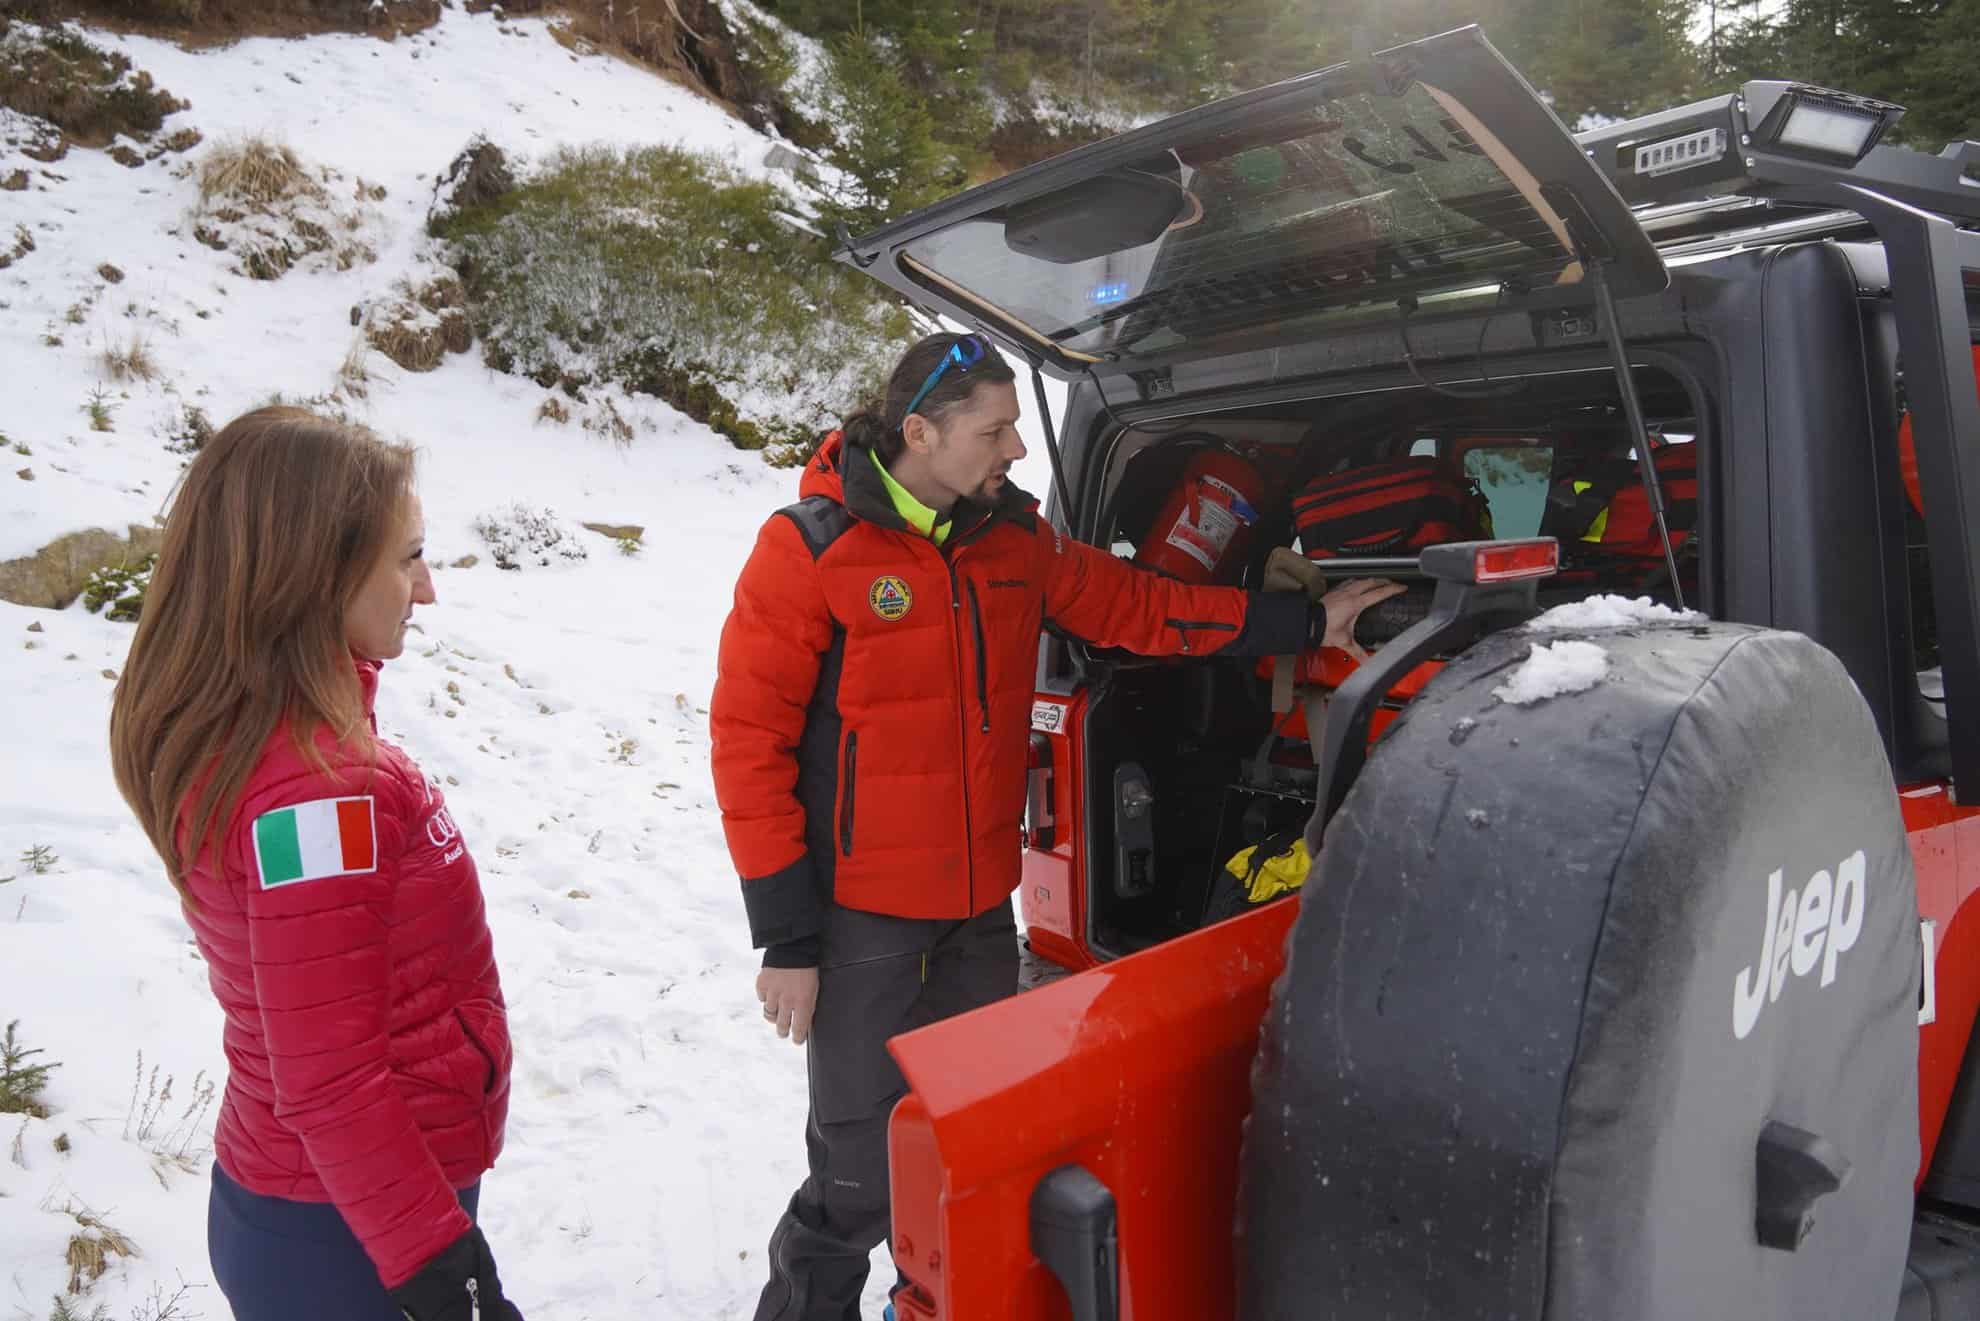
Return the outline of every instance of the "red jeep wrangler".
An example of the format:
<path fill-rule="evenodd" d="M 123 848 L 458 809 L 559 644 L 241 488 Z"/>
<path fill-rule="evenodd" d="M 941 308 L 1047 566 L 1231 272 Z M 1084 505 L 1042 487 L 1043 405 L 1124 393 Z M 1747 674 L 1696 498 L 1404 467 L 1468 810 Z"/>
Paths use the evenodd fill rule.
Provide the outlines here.
<path fill-rule="evenodd" d="M 1144 660 L 1041 634 L 1022 908 L 1032 952 L 1077 974 L 892 1043 L 911 1088 L 892 1120 L 896 1310 L 918 1321 L 1207 1317 L 1874 1318 L 1980 1315 L 1980 1067 L 1968 1047 L 1980 986 L 1980 656 L 1979 143 L 1929 155 L 1877 144 L 1901 108 L 1795 83 L 1767 83 L 1574 138 L 1476 30 L 1465 29 L 1209 105 L 1007 176 L 848 243 L 841 255 L 922 307 L 981 329 L 1070 388 L 1048 510 L 1067 533 L 1191 580 L 1258 585 L 1271 550 L 1296 543 L 1322 574 L 1397 577 L 1411 589 L 1362 621 L 1369 657 Z M 1298 897 L 1206 922 L 1233 855 L 1294 836 L 1314 847 Z M 1550 610 L 1615 595 L 1674 608 Z"/>

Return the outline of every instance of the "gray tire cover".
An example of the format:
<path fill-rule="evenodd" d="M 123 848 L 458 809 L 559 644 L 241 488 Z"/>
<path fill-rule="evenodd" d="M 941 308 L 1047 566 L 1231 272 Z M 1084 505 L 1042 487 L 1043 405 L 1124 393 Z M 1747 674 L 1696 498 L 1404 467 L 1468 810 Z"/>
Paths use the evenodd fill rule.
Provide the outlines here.
<path fill-rule="evenodd" d="M 1501 633 L 1475 646 L 1433 681 L 1380 743 L 1330 828 L 1306 892 L 1259 1046 L 1240 1197 L 1240 1316 L 1661 1321 L 1884 1318 L 1894 1314 L 1907 1247 L 1917 1160 L 1916 1071 L 1919 944 L 1913 873 L 1889 766 L 1864 701 L 1834 656 L 1799 635 L 1713 623 L 1572 634 Z M 1794 1252 L 1760 1247 L 1755 1234 L 1756 1140 L 1770 1119 L 1821 1135 L 1852 1165 L 1846 1185 L 1814 1203 L 1814 1229 Z M 1602 648 L 1607 672 L 1593 687 L 1516 706 L 1494 695 L 1535 646 L 1573 638 Z M 1766 936 L 1770 902 L 1787 940 Z"/>

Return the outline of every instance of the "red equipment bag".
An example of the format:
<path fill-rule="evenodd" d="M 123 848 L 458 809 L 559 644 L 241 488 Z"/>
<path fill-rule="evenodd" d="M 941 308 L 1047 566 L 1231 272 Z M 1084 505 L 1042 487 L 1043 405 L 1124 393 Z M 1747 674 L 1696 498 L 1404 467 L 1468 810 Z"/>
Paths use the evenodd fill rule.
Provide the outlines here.
<path fill-rule="evenodd" d="M 1573 548 L 1578 538 L 1579 548 L 1632 559 L 1661 560 L 1664 555 L 1648 493 L 1635 458 L 1611 459 L 1604 467 L 1584 477 L 1564 479 L 1567 499 L 1585 509 L 1593 507 L 1593 516 L 1581 529 L 1564 529 L 1563 549 Z M 1664 501 L 1673 552 L 1683 548 L 1697 521 L 1697 444 L 1654 443 L 1652 452 Z"/>
<path fill-rule="evenodd" d="M 1435 458 L 1418 456 L 1366 466 L 1313 479 L 1293 500 L 1293 513 L 1302 548 L 1309 558 L 1405 553 L 1442 542 L 1467 540 L 1489 532 L 1489 520 L 1483 500 L 1474 490 L 1444 474 Z"/>

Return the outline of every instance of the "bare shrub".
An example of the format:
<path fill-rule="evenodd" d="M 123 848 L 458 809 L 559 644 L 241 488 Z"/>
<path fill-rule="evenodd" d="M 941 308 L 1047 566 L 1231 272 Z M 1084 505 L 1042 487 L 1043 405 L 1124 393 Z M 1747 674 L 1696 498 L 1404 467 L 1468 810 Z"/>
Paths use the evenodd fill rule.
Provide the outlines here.
<path fill-rule="evenodd" d="M 352 398 L 361 399 L 368 398 L 371 375 L 368 364 L 369 349 L 364 336 L 357 336 L 349 347 L 338 369 L 338 389 Z"/>
<path fill-rule="evenodd" d="M 123 1135 L 151 1153 L 158 1160 L 161 1183 L 163 1167 L 169 1165 L 193 1173 L 207 1148 L 204 1121 L 216 1098 L 217 1087 L 201 1070 L 193 1077 L 182 1109 L 174 1109 L 176 1075 L 165 1073 L 154 1063 L 147 1075 L 142 1054 L 139 1050 L 132 1094 Z"/>
<path fill-rule="evenodd" d="M 546 567 L 557 561 L 580 561 L 588 558 L 588 553 L 577 531 L 565 523 L 550 509 L 539 509 L 517 501 L 507 509 L 478 517 L 473 526 L 475 533 L 490 547 L 497 567 L 516 571 L 527 565 Z"/>
<path fill-rule="evenodd" d="M 175 414 L 162 425 L 160 434 L 166 448 L 173 453 L 188 455 L 197 453 L 212 436 L 215 429 L 202 407 L 182 402 Z"/>
<path fill-rule="evenodd" d="M 582 427 L 588 432 L 611 440 L 622 447 L 630 445 L 635 436 L 634 426 L 618 409 L 611 398 L 600 395 L 586 411 L 581 420 Z"/>
<path fill-rule="evenodd" d="M 118 381 L 140 380 L 149 382 L 157 377 L 158 369 L 150 352 L 149 339 L 141 332 L 134 332 L 127 341 L 120 342 L 112 341 L 105 344 L 102 355 L 103 366 L 111 379 Z"/>

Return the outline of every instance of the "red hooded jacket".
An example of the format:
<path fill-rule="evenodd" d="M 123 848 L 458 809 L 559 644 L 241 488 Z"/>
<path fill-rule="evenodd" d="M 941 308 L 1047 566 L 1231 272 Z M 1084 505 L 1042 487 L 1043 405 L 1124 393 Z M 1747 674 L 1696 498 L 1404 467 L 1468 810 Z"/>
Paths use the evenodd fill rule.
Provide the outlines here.
<path fill-rule="evenodd" d="M 324 730 L 315 741 L 332 772 L 311 769 L 283 725 L 271 736 L 223 835 L 218 875 L 208 853 L 189 875 L 193 932 L 225 1016 L 224 1045 L 230 1069 L 216 1129 L 216 1157 L 230 1176 L 253 1193 L 336 1205 L 390 1289 L 405 1281 L 471 1227 L 455 1195 L 490 1167 L 502 1148 L 512 1051 L 478 876 L 440 792 L 398 748 L 377 740 L 375 762 L 361 765 Z M 368 717 L 376 694 L 378 666 L 358 663 Z"/>
<path fill-rule="evenodd" d="M 1008 484 L 994 509 L 958 505 L 947 544 L 939 548 L 897 513 L 868 451 L 833 433 L 803 473 L 800 501 L 767 520 L 742 573 L 722 636 L 711 712 L 714 784 L 756 945 L 801 941 L 821 929 L 826 903 L 906 917 L 962 920 L 1004 902 L 1020 878 L 1019 838 L 1038 641 L 1047 622 L 1095 643 L 1153 655 L 1181 653 L 1285 654 L 1305 648 L 1312 621 L 1305 596 L 1188 586 L 1155 575 L 1059 533 L 1036 515 L 1036 502 Z"/>

